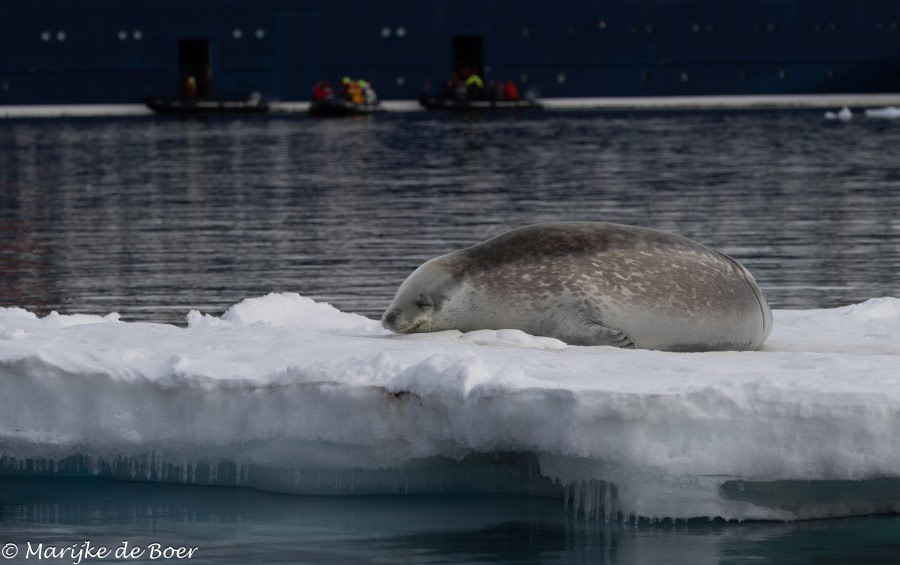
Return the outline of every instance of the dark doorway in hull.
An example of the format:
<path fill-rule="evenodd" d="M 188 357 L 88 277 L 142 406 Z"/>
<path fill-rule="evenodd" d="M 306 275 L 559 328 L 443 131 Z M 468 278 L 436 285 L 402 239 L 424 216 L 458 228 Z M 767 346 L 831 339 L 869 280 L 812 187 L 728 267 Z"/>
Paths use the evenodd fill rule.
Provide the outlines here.
<path fill-rule="evenodd" d="M 184 39 L 179 41 L 178 49 L 179 65 L 179 96 L 183 98 L 206 98 L 210 96 L 212 79 L 210 65 L 210 43 L 208 39 Z"/>
<path fill-rule="evenodd" d="M 453 72 L 457 74 L 463 74 L 464 69 L 474 73 L 483 74 L 483 36 L 473 35 L 453 36 L 452 54 L 453 52 Z"/>

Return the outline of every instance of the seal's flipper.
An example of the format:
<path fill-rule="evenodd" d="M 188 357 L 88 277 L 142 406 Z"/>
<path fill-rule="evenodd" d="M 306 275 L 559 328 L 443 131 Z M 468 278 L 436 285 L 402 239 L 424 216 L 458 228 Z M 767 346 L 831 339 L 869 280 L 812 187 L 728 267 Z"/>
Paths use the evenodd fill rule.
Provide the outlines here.
<path fill-rule="evenodd" d="M 622 348 L 636 348 L 631 338 L 621 331 L 596 322 L 591 323 L 591 333 L 584 341 L 584 345 L 603 345 Z"/>

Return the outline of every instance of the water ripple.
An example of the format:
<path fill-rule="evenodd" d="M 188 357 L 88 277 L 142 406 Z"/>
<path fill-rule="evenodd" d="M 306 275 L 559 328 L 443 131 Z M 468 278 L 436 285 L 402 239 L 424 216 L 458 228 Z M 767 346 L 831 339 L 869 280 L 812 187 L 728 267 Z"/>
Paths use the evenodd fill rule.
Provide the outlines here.
<path fill-rule="evenodd" d="M 271 292 L 298 292 L 351 311 L 378 317 L 405 276 L 423 261 L 526 223 L 560 220 L 605 220 L 675 231 L 730 253 L 750 267 L 774 308 L 831 307 L 900 292 L 900 164 L 885 150 L 900 141 L 900 124 L 869 119 L 833 124 L 810 112 L 767 112 L 555 113 L 490 116 L 479 119 L 413 113 L 358 120 L 314 120 L 301 116 L 193 121 L 154 119 L 9 121 L 0 130 L 0 305 L 23 307 L 40 312 L 120 312 L 124 319 L 182 323 L 189 308 L 216 314 L 244 298 Z"/>

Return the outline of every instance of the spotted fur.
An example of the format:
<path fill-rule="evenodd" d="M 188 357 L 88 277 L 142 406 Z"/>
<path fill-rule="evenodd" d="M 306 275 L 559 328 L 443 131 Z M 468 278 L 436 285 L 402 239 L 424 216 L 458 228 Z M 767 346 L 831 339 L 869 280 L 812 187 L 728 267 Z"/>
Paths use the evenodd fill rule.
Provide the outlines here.
<path fill-rule="evenodd" d="M 572 344 L 609 345 L 680 351 L 757 349 L 771 332 L 771 311 L 751 275 L 734 259 L 686 238 L 654 230 L 608 223 L 571 222 L 533 225 L 513 230 L 468 248 L 427 261 L 404 282 L 382 319 L 385 327 L 397 332 L 517 328 L 536 335 L 555 337 Z"/>

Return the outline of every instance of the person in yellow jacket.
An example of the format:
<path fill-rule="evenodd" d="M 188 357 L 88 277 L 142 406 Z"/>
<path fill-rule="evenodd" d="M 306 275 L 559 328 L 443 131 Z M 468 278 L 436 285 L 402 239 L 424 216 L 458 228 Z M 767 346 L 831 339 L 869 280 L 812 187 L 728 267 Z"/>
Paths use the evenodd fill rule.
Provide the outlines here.
<path fill-rule="evenodd" d="M 470 99 L 483 99 L 484 83 L 480 76 L 476 72 L 472 72 L 466 79 L 465 83 L 468 97 Z"/>
<path fill-rule="evenodd" d="M 354 81 L 345 76 L 342 80 L 342 91 L 346 99 L 356 104 L 361 104 L 364 99 L 362 89 L 358 81 Z"/>
<path fill-rule="evenodd" d="M 364 100 L 362 88 L 360 86 L 358 82 L 352 82 L 348 87 L 348 99 L 355 104 L 362 104 Z"/>

